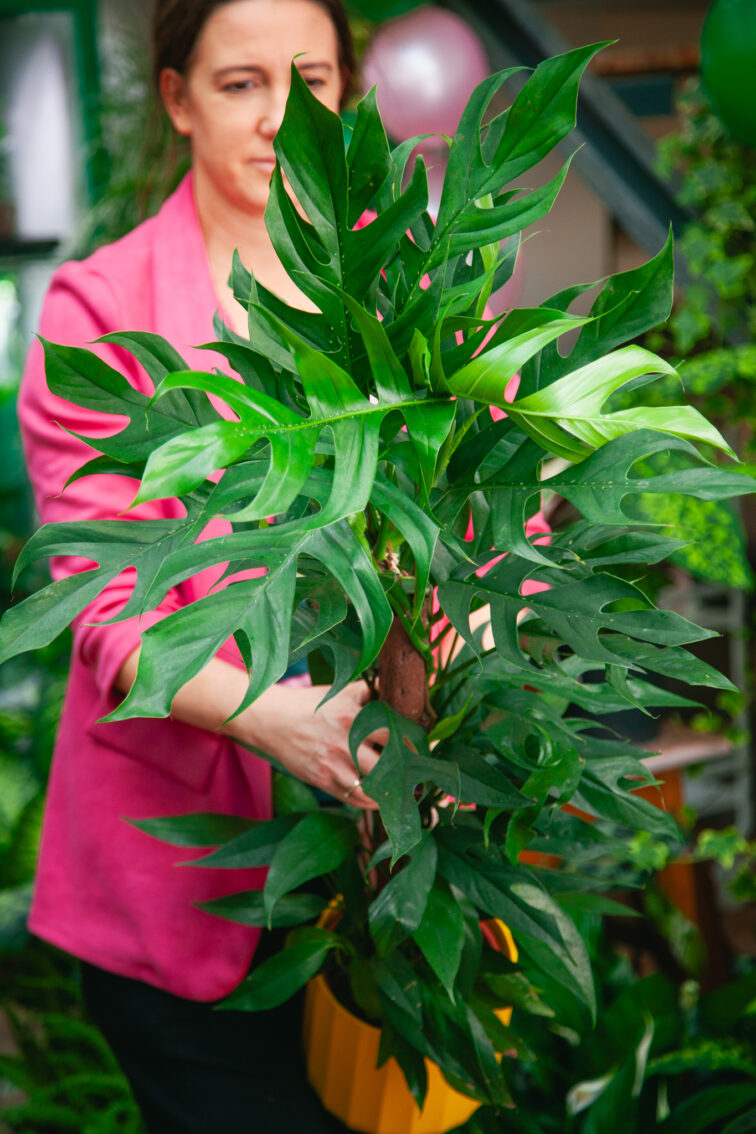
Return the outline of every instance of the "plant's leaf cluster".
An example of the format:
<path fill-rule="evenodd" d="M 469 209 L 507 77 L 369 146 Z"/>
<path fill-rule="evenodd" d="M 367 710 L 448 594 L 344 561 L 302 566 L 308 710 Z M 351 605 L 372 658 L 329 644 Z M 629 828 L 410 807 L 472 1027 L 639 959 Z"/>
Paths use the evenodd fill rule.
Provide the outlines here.
<path fill-rule="evenodd" d="M 371 93 L 362 101 L 346 154 L 340 120 L 311 96 L 295 67 L 266 217 L 275 252 L 316 312 L 290 308 L 236 261 L 232 286 L 249 315 L 250 343 L 221 328 L 215 345 L 238 375 L 194 372 L 156 335 L 108 336 L 138 357 L 155 384 L 149 399 L 87 351 L 45 344 L 48 380 L 54 393 L 93 409 L 129 417 L 127 428 L 95 442 L 102 455 L 76 475 L 118 472 L 141 482 L 136 500 L 178 497 L 186 513 L 179 519 L 49 525 L 29 541 L 17 569 L 45 556 L 78 554 L 97 566 L 45 588 L 5 614 L 0 657 L 48 643 L 125 567 L 137 569 L 133 594 L 116 621 L 156 607 L 172 587 L 208 568 L 226 564 L 222 586 L 145 631 L 136 684 L 109 719 L 167 715 L 176 692 L 233 636 L 251 675 L 240 712 L 302 656 L 337 689 L 371 670 L 394 618 L 400 620 L 428 663 L 436 742 L 384 703 L 369 703 L 353 725 L 353 750 L 379 726 L 390 736 L 363 787 L 378 803 L 389 841 L 365 864 L 351 811 L 319 807 L 306 789 L 280 787 L 278 817 L 262 824 L 204 815 L 143 822 L 144 830 L 182 846 L 218 847 L 200 863 L 213 868 L 270 865 L 265 890 L 210 902 L 209 911 L 251 925 L 295 926 L 290 948 L 261 966 L 236 992 L 233 1006 L 264 1009 L 287 998 L 329 959 L 342 967 L 361 1011 L 383 1023 L 382 1056 L 396 1055 L 418 1100 L 425 1091 L 424 1055 L 438 1062 L 449 1081 L 480 1099 L 502 1105 L 509 1099 L 507 1062 L 495 1054 L 514 1041 L 492 1012 L 505 994 L 520 1008 L 579 1026 L 594 1013 L 593 977 L 572 912 L 614 908 L 601 893 L 618 882 L 636 883 L 626 839 L 639 828 L 674 841 L 673 820 L 632 790 L 654 784 L 635 751 L 594 727 L 597 714 L 687 702 L 650 684 L 649 672 L 722 688 L 729 684 L 685 649 L 707 635 L 675 613 L 656 609 L 637 582 L 644 568 L 681 545 L 651 527 L 633 527 L 630 506 L 637 495 L 677 493 L 717 501 L 752 491 L 751 477 L 700 454 L 696 442 L 732 456 L 726 440 L 691 406 L 611 409 L 616 391 L 670 372 L 670 365 L 631 341 L 668 313 L 672 297 L 671 244 L 647 265 L 604 282 L 587 317 L 568 313 L 583 286 L 560 293 L 541 307 L 488 320 L 485 301 L 512 269 L 520 230 L 549 211 L 567 168 L 543 188 L 523 190 L 511 184 L 534 167 L 573 128 L 578 79 L 596 49 L 584 47 L 539 65 L 508 110 L 488 118 L 491 103 L 512 72 L 494 74 L 475 91 L 452 142 L 438 218 L 429 216 L 423 162 L 405 172 L 410 142 L 391 152 Z M 527 534 L 544 492 L 560 494 L 580 517 L 552 539 Z M 516 967 L 483 940 L 480 919 L 498 917 L 512 928 L 522 957 Z M 322 876 L 342 897 L 338 926 L 308 926 L 324 904 L 307 886 Z M 655 474 L 647 459 L 660 452 L 675 453 L 674 470 Z M 567 330 L 578 335 L 569 355 L 555 345 Z M 227 521 L 225 534 L 199 539 L 217 518 Z M 493 637 L 485 641 L 470 616 L 485 616 Z M 544 856 L 526 866 L 524 850 Z"/>

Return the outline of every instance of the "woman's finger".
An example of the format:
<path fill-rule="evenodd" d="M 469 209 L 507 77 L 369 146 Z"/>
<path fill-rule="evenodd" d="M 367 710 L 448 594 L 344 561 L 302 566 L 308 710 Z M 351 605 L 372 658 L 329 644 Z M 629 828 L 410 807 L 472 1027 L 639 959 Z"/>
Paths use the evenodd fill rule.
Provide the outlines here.
<path fill-rule="evenodd" d="M 360 776 L 365 777 L 371 772 L 377 763 L 380 755 L 367 742 L 360 745 L 357 751 L 357 762 Z"/>
<path fill-rule="evenodd" d="M 355 789 L 354 793 L 349 797 L 348 802 L 351 806 L 358 808 L 365 811 L 378 811 L 378 804 L 359 789 Z"/>
<path fill-rule="evenodd" d="M 362 778 L 355 776 L 340 795 L 351 806 L 368 810 L 374 810 L 378 805 L 367 795 L 362 786 Z"/>

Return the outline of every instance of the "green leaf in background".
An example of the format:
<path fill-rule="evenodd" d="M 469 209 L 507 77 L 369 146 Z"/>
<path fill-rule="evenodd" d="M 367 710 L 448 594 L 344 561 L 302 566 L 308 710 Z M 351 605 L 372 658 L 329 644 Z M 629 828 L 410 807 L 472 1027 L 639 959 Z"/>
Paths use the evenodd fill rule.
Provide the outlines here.
<path fill-rule="evenodd" d="M 756 1109 L 756 1085 L 732 1083 L 703 1090 L 684 1100 L 677 1105 L 673 1114 L 659 1126 L 660 1134 L 705 1134 L 715 1128 L 723 1130 L 724 1134 L 748 1134 Z M 750 1108 L 748 1112 L 722 1128 L 721 1121 L 739 1114 L 746 1107 Z"/>
<path fill-rule="evenodd" d="M 753 1129 L 756 1122 L 756 1107 L 753 1107 L 747 1112 L 735 1119 L 724 1128 L 722 1134 L 748 1134 L 749 1129 Z"/>
<path fill-rule="evenodd" d="M 29 880 L 18 885 L 7 885 L 3 879 L 3 885 L 0 891 L 0 950 L 16 952 L 23 949 L 28 944 L 29 934 L 26 925 L 31 906 L 33 882 Z"/>
<path fill-rule="evenodd" d="M 396 18 L 420 6 L 423 0 L 349 0 L 348 6 L 361 13 L 364 17 L 380 22 Z"/>

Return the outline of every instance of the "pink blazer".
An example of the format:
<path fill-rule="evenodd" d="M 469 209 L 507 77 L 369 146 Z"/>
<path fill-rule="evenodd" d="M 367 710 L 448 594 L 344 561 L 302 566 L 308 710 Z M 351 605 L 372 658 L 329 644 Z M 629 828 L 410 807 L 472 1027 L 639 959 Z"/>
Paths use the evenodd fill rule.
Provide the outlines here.
<path fill-rule="evenodd" d="M 35 934 L 91 963 L 192 999 L 209 1000 L 228 994 L 247 973 L 260 931 L 224 922 L 194 907 L 194 903 L 263 884 L 263 871 L 221 871 L 176 865 L 199 854 L 164 845 L 124 822 L 124 817 L 139 818 L 204 811 L 268 818 L 271 810 L 269 765 L 225 738 L 167 719 L 96 724 L 116 704 L 112 683 L 125 658 L 139 644 L 140 630 L 181 605 L 204 595 L 221 571 L 214 569 L 179 585 L 155 614 L 107 627 L 89 625 L 109 618 L 122 607 L 133 584 L 128 571 L 108 586 L 75 623 L 69 683 L 55 748 L 30 925 Z M 115 330 L 154 330 L 169 340 L 195 369 L 224 366 L 224 359 L 192 348 L 215 338 L 212 323 L 217 306 L 189 176 L 153 218 L 84 261 L 64 264 L 54 275 L 41 315 L 40 332 L 46 339 L 79 346 Z M 92 436 L 115 432 L 117 418 L 80 408 L 52 395 L 46 384 L 41 346 L 35 341 L 29 354 L 19 398 L 19 415 L 26 458 L 42 523 L 114 517 L 125 511 L 135 492 L 135 481 L 113 476 L 86 477 L 63 491 L 66 479 L 94 453 L 65 429 Z M 151 389 L 146 374 L 127 352 L 104 345 L 95 350 L 143 392 Z M 176 502 L 159 501 L 127 513 L 136 519 L 180 515 Z M 55 579 L 85 565 L 70 559 L 53 563 Z M 241 664 L 232 644 L 220 652 L 232 663 Z"/>

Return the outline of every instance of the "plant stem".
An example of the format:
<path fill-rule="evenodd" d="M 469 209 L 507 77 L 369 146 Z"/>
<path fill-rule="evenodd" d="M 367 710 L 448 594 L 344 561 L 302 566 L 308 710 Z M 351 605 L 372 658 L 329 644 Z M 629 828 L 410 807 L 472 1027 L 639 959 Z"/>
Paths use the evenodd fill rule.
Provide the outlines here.
<path fill-rule="evenodd" d="M 386 557 L 388 547 L 391 525 L 387 517 L 383 515 L 374 548 L 373 555 L 378 564 L 382 564 Z"/>

